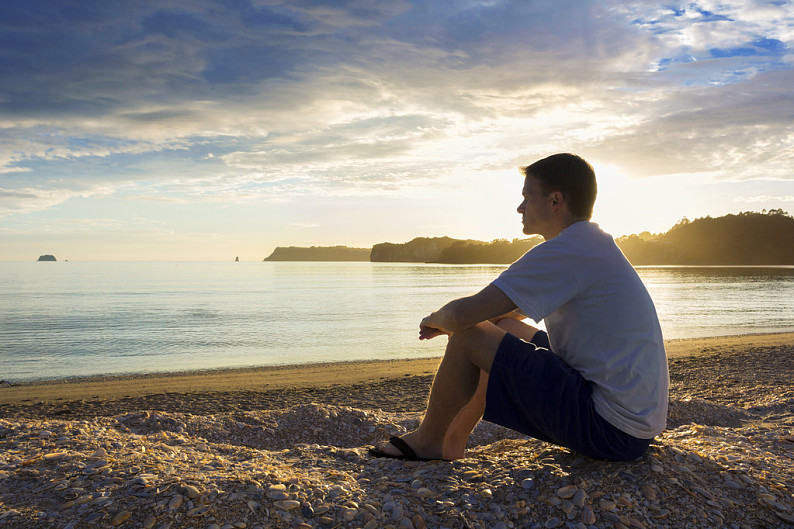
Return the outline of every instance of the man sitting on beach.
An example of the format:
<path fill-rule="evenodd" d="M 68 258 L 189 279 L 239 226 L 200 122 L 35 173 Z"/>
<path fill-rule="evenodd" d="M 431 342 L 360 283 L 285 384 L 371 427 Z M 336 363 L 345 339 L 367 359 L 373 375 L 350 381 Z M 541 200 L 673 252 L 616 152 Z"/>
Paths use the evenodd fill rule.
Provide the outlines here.
<path fill-rule="evenodd" d="M 555 154 L 522 169 L 525 179 L 519 211 L 525 234 L 540 234 L 546 241 L 530 250 L 479 293 L 448 303 L 422 320 L 419 339 L 449 335 L 448 345 L 433 382 L 425 416 L 416 430 L 376 445 L 369 451 L 376 456 L 418 460 L 435 459 L 453 460 L 463 457 L 468 436 L 481 418 L 600 460 L 629 460 L 641 456 L 666 424 L 669 381 L 663 339 L 653 302 L 636 272 L 609 236 L 590 220 L 596 195 L 595 173 L 589 163 L 573 154 Z M 526 315 L 536 321 L 544 320 L 548 334 L 521 321 Z"/>

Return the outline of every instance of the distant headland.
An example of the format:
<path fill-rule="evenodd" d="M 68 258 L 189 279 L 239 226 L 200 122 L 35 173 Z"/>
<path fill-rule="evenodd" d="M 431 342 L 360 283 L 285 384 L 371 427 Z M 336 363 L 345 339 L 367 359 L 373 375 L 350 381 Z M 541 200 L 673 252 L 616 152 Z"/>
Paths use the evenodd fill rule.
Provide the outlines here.
<path fill-rule="evenodd" d="M 794 219 L 785 211 L 779 209 L 761 212 L 744 212 L 715 218 L 707 217 L 693 220 L 683 219 L 665 233 L 655 234 L 647 232 L 617 238 L 616 243 L 633 265 L 738 265 L 794 265 Z M 489 242 L 456 239 L 448 237 L 419 237 L 405 243 L 379 243 L 370 248 L 349 248 L 344 246 L 303 248 L 299 247 L 278 248 L 264 261 L 344 261 L 411 262 L 455 264 L 510 264 L 530 249 L 544 240 L 540 236 L 510 240 L 500 239 Z"/>
<path fill-rule="evenodd" d="M 414 262 L 456 264 L 499 264 L 512 263 L 532 247 L 543 241 L 541 237 L 537 236 L 527 239 L 515 239 L 511 241 L 500 239 L 490 242 L 486 242 L 474 240 L 460 240 L 447 237 L 435 238 L 416 238 L 409 242 L 401 244 L 387 243 L 382 243 L 374 245 L 369 259 L 373 262 Z"/>
<path fill-rule="evenodd" d="M 40 256 L 39 256 L 37 260 L 39 262 L 53 262 L 57 261 L 57 260 L 54 255 L 49 254 L 45 254 Z"/>
<path fill-rule="evenodd" d="M 312 246 L 314 247 L 277 247 L 270 256 L 264 259 L 264 261 L 369 261 L 371 249 L 367 248 L 354 248 L 343 246 L 321 247 Z"/>

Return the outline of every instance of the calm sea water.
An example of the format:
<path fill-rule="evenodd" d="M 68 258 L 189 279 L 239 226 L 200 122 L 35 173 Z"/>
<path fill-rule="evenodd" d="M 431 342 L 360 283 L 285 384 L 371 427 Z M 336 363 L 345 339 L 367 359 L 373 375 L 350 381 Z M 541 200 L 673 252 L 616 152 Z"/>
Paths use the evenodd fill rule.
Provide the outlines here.
<path fill-rule="evenodd" d="M 311 363 L 366 359 L 393 359 L 442 355 L 445 340 L 418 341 L 418 324 L 421 318 L 450 299 L 474 293 L 487 284 L 505 267 L 361 263 L 16 263 L 0 262 L 0 379 L 14 382 L 105 374 L 145 373 L 248 366 Z M 657 306 L 665 337 L 669 339 L 786 331 L 794 331 L 794 267 L 760 268 L 700 268 L 644 267 L 638 269 Z"/>

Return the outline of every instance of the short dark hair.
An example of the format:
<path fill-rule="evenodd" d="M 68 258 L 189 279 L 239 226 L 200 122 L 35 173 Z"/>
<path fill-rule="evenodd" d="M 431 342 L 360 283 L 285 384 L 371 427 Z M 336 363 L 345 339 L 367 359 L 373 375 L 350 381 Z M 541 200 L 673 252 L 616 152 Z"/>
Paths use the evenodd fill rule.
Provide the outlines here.
<path fill-rule="evenodd" d="M 539 181 L 543 190 L 546 195 L 554 191 L 560 191 L 565 198 L 571 213 L 578 218 L 591 219 L 597 192 L 597 185 L 594 171 L 591 165 L 581 157 L 568 153 L 560 153 L 549 156 L 521 169 L 525 177 L 531 175 Z"/>

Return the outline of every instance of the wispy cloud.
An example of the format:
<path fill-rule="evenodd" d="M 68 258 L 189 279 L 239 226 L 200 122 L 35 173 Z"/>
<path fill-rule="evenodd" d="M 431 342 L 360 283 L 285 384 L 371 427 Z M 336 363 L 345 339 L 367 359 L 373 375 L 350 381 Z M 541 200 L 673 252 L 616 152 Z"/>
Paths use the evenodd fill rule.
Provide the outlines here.
<path fill-rule="evenodd" d="M 752 204 L 762 203 L 777 202 L 787 203 L 794 202 L 794 196 L 790 195 L 780 196 L 776 196 L 760 195 L 758 196 L 752 196 L 736 197 L 736 202 Z"/>

